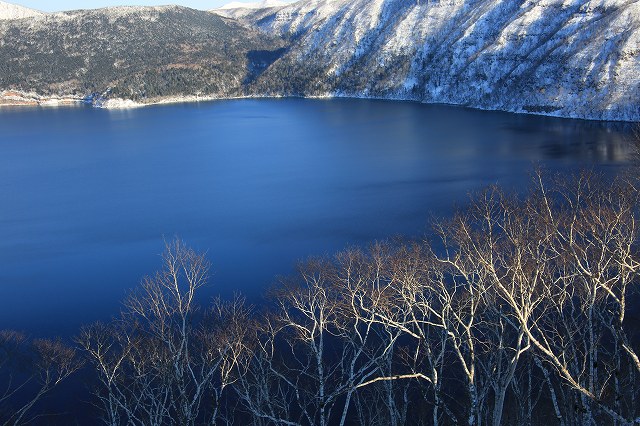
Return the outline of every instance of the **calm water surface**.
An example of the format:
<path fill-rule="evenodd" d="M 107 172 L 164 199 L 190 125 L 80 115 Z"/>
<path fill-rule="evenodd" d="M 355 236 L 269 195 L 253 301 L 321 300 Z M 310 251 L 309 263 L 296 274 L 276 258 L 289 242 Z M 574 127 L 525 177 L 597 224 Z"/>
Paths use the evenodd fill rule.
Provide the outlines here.
<path fill-rule="evenodd" d="M 406 103 L 353 100 L 240 100 L 152 107 L 134 110 L 108 111 L 85 107 L 0 109 L 0 328 L 17 328 L 38 335 L 75 333 L 80 324 L 106 318 L 118 312 L 121 298 L 146 274 L 157 270 L 164 239 L 178 235 L 198 250 L 206 250 L 213 265 L 212 286 L 203 293 L 203 298 L 240 292 L 257 299 L 279 274 L 288 274 L 298 259 L 399 234 L 416 236 L 426 232 L 429 217 L 447 215 L 455 203 L 464 203 L 469 192 L 496 182 L 516 190 L 523 188 L 535 163 L 560 172 L 586 167 L 613 173 L 624 164 L 628 151 L 624 126 Z"/>

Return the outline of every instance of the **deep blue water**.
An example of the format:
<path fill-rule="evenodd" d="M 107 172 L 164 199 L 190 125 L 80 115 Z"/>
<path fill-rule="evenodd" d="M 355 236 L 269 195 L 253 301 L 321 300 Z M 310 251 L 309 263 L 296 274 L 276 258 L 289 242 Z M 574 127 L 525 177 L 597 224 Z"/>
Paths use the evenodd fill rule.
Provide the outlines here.
<path fill-rule="evenodd" d="M 468 110 L 463 108 L 362 100 L 291 100 L 239 100 L 151 107 L 133 110 L 109 111 L 85 107 L 0 109 L 0 328 L 17 328 L 35 335 L 72 335 L 79 325 L 116 314 L 123 296 L 145 275 L 159 268 L 164 239 L 177 235 L 199 250 L 206 250 L 213 265 L 211 287 L 203 293 L 203 300 L 219 293 L 226 297 L 237 291 L 255 300 L 281 274 L 288 274 L 297 260 L 400 234 L 417 237 L 426 231 L 430 217 L 450 214 L 454 204 L 464 203 L 469 192 L 495 182 L 516 190 L 523 189 L 535 164 L 566 173 L 585 166 L 613 174 L 627 159 L 626 129 L 622 125 Z"/>

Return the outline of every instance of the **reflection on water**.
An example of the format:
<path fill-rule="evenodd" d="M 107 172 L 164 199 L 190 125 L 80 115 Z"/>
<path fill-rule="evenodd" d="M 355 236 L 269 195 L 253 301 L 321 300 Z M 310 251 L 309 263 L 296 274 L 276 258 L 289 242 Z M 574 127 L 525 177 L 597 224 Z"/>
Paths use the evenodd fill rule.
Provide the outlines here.
<path fill-rule="evenodd" d="M 469 192 L 496 182 L 516 190 L 525 187 L 534 164 L 565 173 L 585 166 L 613 174 L 629 158 L 628 125 L 567 120 L 415 104 L 356 100 L 239 100 L 109 111 L 88 108 L 0 109 L 0 324 L 37 333 L 74 333 L 80 323 L 111 316 L 119 309 L 119 300 L 142 276 L 158 268 L 163 236 L 181 235 L 189 244 L 208 252 L 213 264 L 213 286 L 207 295 L 242 292 L 256 298 L 278 275 L 288 273 L 296 260 L 312 254 L 330 253 L 347 245 L 360 244 L 398 234 L 418 236 L 426 230 L 430 215 L 447 215 L 455 203 L 463 203 Z"/>

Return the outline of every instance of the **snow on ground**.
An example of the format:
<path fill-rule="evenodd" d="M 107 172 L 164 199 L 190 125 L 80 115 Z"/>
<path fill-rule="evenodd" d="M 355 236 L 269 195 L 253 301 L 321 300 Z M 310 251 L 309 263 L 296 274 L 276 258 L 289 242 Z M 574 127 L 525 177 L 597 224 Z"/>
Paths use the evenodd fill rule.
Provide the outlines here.
<path fill-rule="evenodd" d="M 31 9 L 17 5 L 0 1 L 0 20 L 22 19 L 37 16 L 44 15 L 44 13 L 33 9 Z"/>
<path fill-rule="evenodd" d="M 218 10 L 241 9 L 239 8 L 250 9 L 255 9 L 275 7 L 283 6 L 289 3 L 284 1 L 278 0 L 264 0 L 260 2 L 247 2 L 235 1 L 224 5 L 217 9 Z"/>
<path fill-rule="evenodd" d="M 404 96 L 411 90 L 410 98 L 427 102 L 460 104 L 480 108 L 598 119 L 640 119 L 640 2 L 631 0 L 532 0 L 521 2 L 506 2 L 502 0 L 306 0 L 283 7 L 274 12 L 245 16 L 264 32 L 296 37 L 296 45 L 285 59 L 304 68 L 307 63 L 324 70 L 326 75 L 336 77 L 332 91 L 353 96 L 380 93 L 385 97 Z M 341 82 L 340 75 L 351 76 Z"/>

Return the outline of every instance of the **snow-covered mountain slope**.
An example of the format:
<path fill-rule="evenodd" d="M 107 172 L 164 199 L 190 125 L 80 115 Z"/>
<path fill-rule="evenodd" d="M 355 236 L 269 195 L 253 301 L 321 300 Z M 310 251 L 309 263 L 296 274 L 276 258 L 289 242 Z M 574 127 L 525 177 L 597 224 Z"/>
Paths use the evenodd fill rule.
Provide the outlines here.
<path fill-rule="evenodd" d="M 278 0 L 264 0 L 259 2 L 251 2 L 233 1 L 222 6 L 217 10 L 241 9 L 239 8 L 253 9 L 257 9 L 273 7 L 284 6 L 288 3 Z"/>
<path fill-rule="evenodd" d="M 459 104 L 482 108 L 597 119 L 640 120 L 640 0 L 442 0 L 308 0 L 275 9 L 257 10 L 238 17 L 268 33 L 290 37 L 292 44 L 287 54 L 274 63 L 255 84 L 254 91 L 262 93 L 317 95 L 324 94 L 414 99 L 427 102 Z"/>
<path fill-rule="evenodd" d="M 5 20 L 20 19 L 43 15 L 43 12 L 31 9 L 17 5 L 0 1 L 0 20 Z"/>
<path fill-rule="evenodd" d="M 168 97 L 191 96 L 227 97 L 243 95 L 243 81 L 253 79 L 253 59 L 260 56 L 254 53 L 281 47 L 282 42 L 268 37 L 235 21 L 207 12 L 176 6 L 156 7 L 121 7 L 53 13 L 27 19 L 0 21 L 0 98 L 5 90 L 11 95 L 29 93 L 47 97 L 112 97 L 147 102 Z"/>
<path fill-rule="evenodd" d="M 49 96 L 68 94 L 83 96 L 102 92 L 143 102 L 168 96 L 288 96 L 344 96 L 418 100 L 423 102 L 460 104 L 480 108 L 596 119 L 640 121 L 640 0 L 303 0 L 282 6 L 269 0 L 258 4 L 229 6 L 214 13 L 172 6 L 151 8 L 127 7 L 45 14 L 0 2 L 0 16 L 27 17 L 31 19 L 0 19 L 0 90 L 31 92 Z"/>
<path fill-rule="evenodd" d="M 251 3 L 234 1 L 211 11 L 224 17 L 245 21 L 255 21 L 260 18 L 276 12 L 282 8 L 288 5 L 288 3 L 278 0 L 263 0 L 263 1 Z"/>

